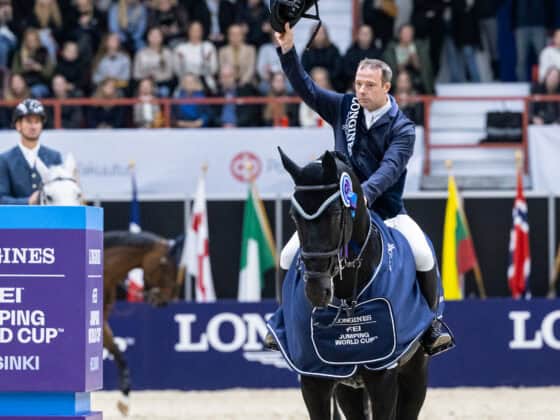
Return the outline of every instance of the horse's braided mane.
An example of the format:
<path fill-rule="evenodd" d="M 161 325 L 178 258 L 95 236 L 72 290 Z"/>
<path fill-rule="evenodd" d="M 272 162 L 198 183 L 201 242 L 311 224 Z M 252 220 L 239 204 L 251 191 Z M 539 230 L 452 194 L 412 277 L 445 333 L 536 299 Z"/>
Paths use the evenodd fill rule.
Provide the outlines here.
<path fill-rule="evenodd" d="M 164 240 L 165 239 L 151 232 L 142 232 L 134 233 L 127 231 L 109 231 L 104 234 L 104 249 L 122 246 L 126 247 L 147 248 L 151 248 L 154 244 Z"/>

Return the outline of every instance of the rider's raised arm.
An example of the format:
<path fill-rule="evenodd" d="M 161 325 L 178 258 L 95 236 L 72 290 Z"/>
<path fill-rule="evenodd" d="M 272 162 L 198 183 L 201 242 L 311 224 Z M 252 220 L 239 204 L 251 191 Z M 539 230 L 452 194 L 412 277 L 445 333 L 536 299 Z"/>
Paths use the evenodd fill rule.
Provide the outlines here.
<path fill-rule="evenodd" d="M 278 47 L 278 54 L 279 54 L 283 70 L 291 84 L 293 88 L 307 105 L 319 114 L 325 121 L 334 126 L 337 118 L 342 100 L 345 95 L 330 91 L 319 87 L 305 71 L 294 47 L 284 54 Z"/>
<path fill-rule="evenodd" d="M 392 139 L 390 146 L 386 150 L 383 158 L 378 168 L 366 181 L 362 183 L 362 187 L 369 206 L 373 204 L 375 200 L 389 188 L 396 183 L 405 170 L 408 162 L 413 153 L 415 140 L 415 127 L 413 123 L 408 120 L 402 126 L 393 128 Z"/>

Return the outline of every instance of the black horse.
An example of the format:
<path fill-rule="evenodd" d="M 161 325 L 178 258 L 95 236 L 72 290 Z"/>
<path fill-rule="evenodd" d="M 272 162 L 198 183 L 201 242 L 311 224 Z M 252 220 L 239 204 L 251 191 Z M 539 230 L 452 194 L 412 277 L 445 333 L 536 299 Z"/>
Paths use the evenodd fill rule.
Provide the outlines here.
<path fill-rule="evenodd" d="M 292 198 L 291 212 L 301 244 L 301 250 L 291 270 L 303 273 L 297 290 L 284 288 L 283 305 L 270 324 L 276 340 L 282 343 L 282 338 L 276 329 L 279 324 L 285 325 L 286 338 L 293 318 L 285 311 L 288 304 L 308 306 L 312 318 L 291 325 L 307 325 L 313 338 L 316 331 L 327 331 L 338 324 L 364 317 L 356 312 L 363 303 L 363 291 L 376 282 L 381 282 L 379 270 L 395 271 L 395 262 L 390 262 L 392 249 L 383 240 L 381 223 L 374 224 L 366 206 L 360 183 L 343 156 L 328 151 L 318 160 L 300 168 L 280 150 L 283 165 L 295 182 L 295 192 Z M 416 296 L 411 300 L 423 316 L 419 334 L 414 333 L 408 344 L 402 346 L 400 355 L 396 356 L 386 365 L 378 364 L 379 368 L 372 368 L 366 363 L 356 363 L 355 371 L 345 376 L 362 383 L 372 403 L 374 419 L 416 419 L 424 402 L 427 386 L 428 357 L 419 344 L 419 338 L 434 318 L 416 283 L 413 257 L 407 245 L 401 247 L 409 250 L 397 255 L 406 257 L 410 275 L 406 281 L 396 278 L 391 287 L 402 288 L 402 296 Z M 331 400 L 336 384 L 340 382 L 336 376 L 310 373 L 292 363 L 292 367 L 301 374 L 301 387 L 304 400 L 312 420 L 331 419 Z M 352 391 L 348 387 L 336 386 L 337 399 L 347 419 L 365 419 L 361 393 Z M 377 344 L 379 337 L 360 332 L 355 334 L 341 334 L 337 336 L 344 343 L 365 338 Z M 334 313 L 333 299 L 340 303 L 337 315 L 319 322 L 312 316 L 330 308 Z M 286 358 L 290 360 L 289 351 L 305 356 L 309 353 L 297 339 L 290 349 L 280 346 Z M 409 307 L 399 313 L 394 312 L 395 326 L 399 316 L 405 320 Z M 361 326 L 348 325 L 347 331 L 360 331 Z M 385 295 L 369 301 L 385 300 Z M 335 350 L 333 358 L 338 357 L 340 349 Z M 369 324 L 377 322 L 377 313 Z M 292 295 L 286 295 L 286 290 L 290 290 Z M 305 295 L 300 301 L 299 294 Z"/>

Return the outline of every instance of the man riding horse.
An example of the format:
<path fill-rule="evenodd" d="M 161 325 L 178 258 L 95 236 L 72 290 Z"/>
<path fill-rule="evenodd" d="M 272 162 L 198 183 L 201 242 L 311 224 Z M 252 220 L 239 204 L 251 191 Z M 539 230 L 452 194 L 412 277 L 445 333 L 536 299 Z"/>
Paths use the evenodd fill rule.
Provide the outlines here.
<path fill-rule="evenodd" d="M 392 72 L 389 66 L 381 60 L 365 59 L 359 63 L 355 78 L 355 94 L 341 94 L 323 89 L 316 85 L 302 67 L 294 46 L 294 35 L 289 22 L 283 22 L 285 31 L 275 33 L 279 46 L 278 51 L 283 69 L 295 91 L 300 95 L 304 102 L 333 127 L 335 141 L 335 150 L 346 155 L 362 185 L 367 207 L 381 216 L 387 225 L 400 231 L 406 238 L 414 255 L 419 285 L 423 295 L 434 314 L 434 319 L 421 341 L 428 354 L 435 354 L 448 348 L 452 343 L 452 337 L 435 316 L 438 303 L 437 283 L 438 275 L 436 263 L 423 231 L 406 212 L 402 198 L 406 176 L 406 166 L 412 154 L 415 140 L 415 126 L 400 110 L 394 98 L 388 93 L 391 87 Z M 280 264 L 283 269 L 288 269 L 299 247 L 298 236 L 294 235 L 282 251 Z M 266 340 L 269 347 L 274 347 L 274 339 L 269 335 Z"/>

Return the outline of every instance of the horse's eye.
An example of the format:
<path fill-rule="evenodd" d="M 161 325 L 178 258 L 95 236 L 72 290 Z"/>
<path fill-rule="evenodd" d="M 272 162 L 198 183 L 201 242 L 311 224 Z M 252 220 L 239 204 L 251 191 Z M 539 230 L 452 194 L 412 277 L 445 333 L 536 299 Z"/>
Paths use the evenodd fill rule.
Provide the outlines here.
<path fill-rule="evenodd" d="M 46 197 L 45 197 L 48 202 L 52 202 L 53 201 L 53 197 L 51 195 L 47 194 L 46 193 Z"/>

